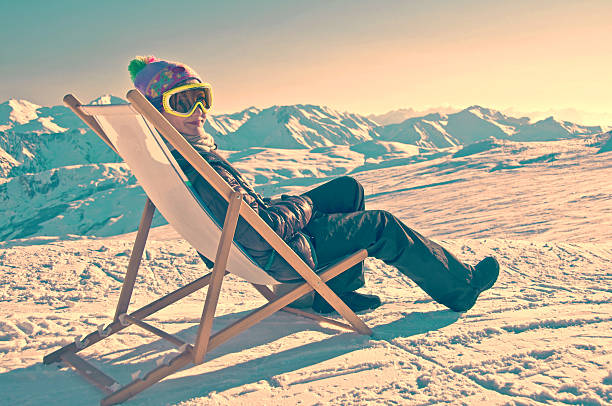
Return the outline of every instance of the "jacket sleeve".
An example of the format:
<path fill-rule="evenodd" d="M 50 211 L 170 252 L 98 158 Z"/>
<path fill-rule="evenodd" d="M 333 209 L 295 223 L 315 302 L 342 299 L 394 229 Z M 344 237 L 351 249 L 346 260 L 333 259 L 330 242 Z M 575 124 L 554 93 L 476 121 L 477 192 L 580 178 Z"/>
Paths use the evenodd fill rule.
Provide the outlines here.
<path fill-rule="evenodd" d="M 285 196 L 279 201 L 275 201 L 271 204 L 259 203 L 257 199 L 246 189 L 241 184 L 227 169 L 219 165 L 212 166 L 222 178 L 231 186 L 233 190 L 242 193 L 244 201 L 285 241 L 291 238 L 297 232 L 303 229 L 309 221 L 312 215 L 313 207 L 312 202 L 308 196 Z"/>
<path fill-rule="evenodd" d="M 259 214 L 274 231 L 285 240 L 287 240 L 294 236 L 297 232 L 302 230 L 308 223 L 312 215 L 313 205 L 309 197 L 305 196 L 286 196 L 281 200 L 276 202 L 264 210 L 260 210 Z"/>

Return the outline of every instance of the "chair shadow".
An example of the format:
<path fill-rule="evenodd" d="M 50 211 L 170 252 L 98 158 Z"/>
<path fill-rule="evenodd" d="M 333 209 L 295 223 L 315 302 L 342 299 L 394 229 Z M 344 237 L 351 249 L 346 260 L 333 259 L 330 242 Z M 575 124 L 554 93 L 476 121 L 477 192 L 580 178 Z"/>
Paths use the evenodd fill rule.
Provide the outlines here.
<path fill-rule="evenodd" d="M 373 327 L 373 337 L 362 336 L 352 332 L 338 334 L 326 339 L 264 356 L 217 370 L 193 376 L 175 378 L 171 376 L 145 393 L 138 396 L 145 403 L 155 400 L 163 404 L 177 402 L 190 398 L 206 396 L 212 392 L 220 392 L 236 387 L 268 379 L 272 377 L 315 365 L 334 358 L 357 350 L 369 348 L 377 341 L 391 341 L 397 338 L 405 338 L 448 326 L 459 319 L 460 315 L 447 309 L 422 313 L 420 312 L 410 313 L 400 319 L 390 323 Z M 295 316 L 280 314 L 272 324 L 282 324 L 292 328 L 286 329 L 271 328 L 270 324 L 263 322 L 217 348 L 206 356 L 208 361 L 225 355 L 272 342 L 289 334 L 305 330 L 327 332 L 336 330 L 323 328 L 307 320 L 303 323 L 295 323 Z M 195 336 L 195 328 L 191 328 L 192 332 Z M 294 324 L 298 324 L 303 328 L 298 328 Z M 287 324 L 283 323 L 286 317 Z"/>
<path fill-rule="evenodd" d="M 338 330 L 321 326 L 309 320 L 286 314 L 277 314 L 263 321 L 211 351 L 206 357 L 206 362 L 223 356 L 270 343 L 288 335 L 302 331 L 314 331 L 336 334 L 332 337 L 215 370 L 198 375 L 175 378 L 171 376 L 131 399 L 129 404 L 162 404 L 175 403 L 267 379 L 271 377 L 311 366 L 357 350 L 369 348 L 377 341 L 390 341 L 397 338 L 404 338 L 445 327 L 457 321 L 461 314 L 446 310 L 408 313 L 405 317 L 390 323 L 373 327 L 373 337 L 364 336 L 351 332 L 337 334 Z M 73 370 L 59 371 L 54 367 L 40 363 L 29 367 L 10 371 L 0 374 L 0 388 L 7 384 L 8 400 L 14 404 L 35 404 L 46 403 L 51 399 L 60 405 L 73 398 L 75 389 L 79 391 L 84 401 L 91 400 L 97 403 L 102 396 L 102 392 L 84 382 Z M 95 357 L 91 362 L 123 384 L 131 380 L 130 374 L 138 370 L 147 371 L 155 367 L 154 360 L 137 361 L 161 350 L 172 348 L 162 339 L 129 351 L 111 351 Z M 249 312 L 242 312 L 223 316 L 215 320 L 214 331 L 222 328 Z M 190 342 L 195 338 L 198 325 L 180 331 L 176 335 Z M 110 364 L 100 365 L 99 359 L 119 354 Z M 40 379 L 44 379 L 47 390 L 37 385 Z M 24 385 L 22 390 L 15 388 Z"/>
<path fill-rule="evenodd" d="M 289 335 L 302 331 L 316 331 L 328 334 L 336 334 L 340 330 L 333 328 L 327 328 L 308 319 L 288 314 L 283 312 L 279 312 L 248 329 L 207 353 L 206 360 L 210 360 L 246 349 L 270 343 Z M 101 354 L 100 357 L 112 358 L 111 364 L 122 364 L 129 361 L 131 365 L 138 360 L 151 354 L 157 353 L 161 350 L 176 348 L 164 340 L 160 339 L 131 349 L 122 349 Z M 246 311 L 215 317 L 213 324 L 213 334 L 226 327 L 252 312 L 254 308 Z M 197 334 L 198 325 L 194 322 L 192 326 L 178 332 L 173 335 L 189 343 L 193 343 Z"/>

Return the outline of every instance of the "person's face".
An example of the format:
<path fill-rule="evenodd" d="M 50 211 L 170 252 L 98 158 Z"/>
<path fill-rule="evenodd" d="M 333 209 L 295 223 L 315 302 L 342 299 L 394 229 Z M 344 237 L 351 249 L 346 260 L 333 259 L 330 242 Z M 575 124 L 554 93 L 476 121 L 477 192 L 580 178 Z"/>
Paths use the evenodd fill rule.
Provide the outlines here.
<path fill-rule="evenodd" d="M 162 115 L 174 126 L 176 130 L 182 133 L 189 135 L 195 135 L 204 136 L 205 132 L 203 127 L 206 120 L 206 115 L 199 106 L 198 106 L 192 115 L 188 117 L 182 117 L 176 116 L 166 112 L 167 111 L 162 111 Z"/>
<path fill-rule="evenodd" d="M 205 132 L 203 127 L 206 120 L 206 113 L 198 106 L 191 116 L 187 117 L 180 117 L 167 112 L 162 109 L 162 114 L 175 128 L 178 132 L 190 135 L 194 135 L 204 136 Z M 184 83 L 199 83 L 196 81 L 189 81 Z"/>

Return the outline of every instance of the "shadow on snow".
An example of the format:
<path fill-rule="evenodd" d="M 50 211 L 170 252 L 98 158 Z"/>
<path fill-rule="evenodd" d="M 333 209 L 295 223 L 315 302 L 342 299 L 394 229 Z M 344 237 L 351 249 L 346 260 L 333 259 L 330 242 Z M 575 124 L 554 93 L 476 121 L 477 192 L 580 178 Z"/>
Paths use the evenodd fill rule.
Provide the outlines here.
<path fill-rule="evenodd" d="M 217 370 L 196 375 L 176 378 L 170 377 L 131 399 L 129 404 L 164 404 L 178 402 L 192 398 L 206 396 L 212 392 L 221 392 L 232 388 L 265 380 L 271 386 L 277 385 L 272 377 L 315 365 L 357 350 L 370 348 L 375 341 L 390 341 L 397 338 L 409 337 L 445 327 L 459 319 L 460 315 L 449 310 L 440 310 L 423 313 L 419 312 L 408 313 L 402 318 L 390 323 L 373 327 L 374 335 L 369 337 L 351 333 L 337 333 L 337 331 L 291 315 L 277 314 L 267 319 L 211 351 L 206 358 L 207 362 L 224 356 L 271 343 L 286 336 L 303 331 L 317 331 L 334 335 L 325 339 L 228 366 Z M 80 378 L 72 369 L 57 370 L 57 364 L 47 366 L 40 363 L 26 368 L 13 370 L 0 375 L 0 389 L 9 403 L 25 405 L 51 402 L 64 405 L 79 404 L 87 399 L 97 403 L 104 394 Z M 137 361 L 160 351 L 172 349 L 164 340 L 158 340 L 149 344 L 141 345 L 134 349 L 104 353 L 89 361 L 124 385 L 131 380 L 130 374 L 142 369 L 144 374 L 155 367 L 155 360 Z M 218 331 L 249 312 L 242 312 L 223 316 L 215 320 L 214 330 Z M 177 336 L 192 342 L 196 334 L 198 325 L 180 331 Z M 112 361 L 104 364 L 103 359 L 113 357 Z M 73 398 L 76 391 L 80 394 L 78 399 Z"/>

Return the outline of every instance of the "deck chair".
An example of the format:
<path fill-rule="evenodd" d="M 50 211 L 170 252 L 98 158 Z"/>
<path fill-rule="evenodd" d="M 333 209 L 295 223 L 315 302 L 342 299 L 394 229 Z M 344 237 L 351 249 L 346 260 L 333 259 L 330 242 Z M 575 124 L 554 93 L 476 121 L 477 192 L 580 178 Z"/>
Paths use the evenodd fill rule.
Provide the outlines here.
<path fill-rule="evenodd" d="M 372 330 L 324 283 L 367 258 L 367 250 L 360 250 L 315 273 L 243 200 L 241 194 L 233 190 L 150 103 L 137 89 L 127 92 L 129 104 L 84 106 L 73 95 L 66 95 L 64 101 L 106 144 L 123 158 L 146 193 L 147 198 L 113 319 L 110 324 L 45 356 L 43 362 L 47 364 L 63 361 L 108 395 L 101 400 L 101 405 L 110 405 L 122 402 L 187 365 L 202 363 L 207 352 L 280 310 L 371 336 Z M 127 312 L 153 215 L 156 207 L 173 228 L 200 253 L 214 260 L 213 271 L 133 312 Z M 169 361 L 158 366 L 143 376 L 123 385 L 117 382 L 76 353 L 132 325 L 143 329 L 179 347 L 179 354 Z M 288 293 L 278 297 L 268 286 L 280 283 L 264 271 L 233 239 L 239 215 L 249 223 L 295 270 L 304 280 Z M 212 324 L 224 276 L 229 272 L 245 279 L 269 301 L 232 324 L 212 334 Z M 194 343 L 188 343 L 146 322 L 145 318 L 208 285 L 202 315 Z M 217 223 L 189 183 L 168 149 L 164 139 L 177 150 L 228 202 L 228 208 L 222 225 Z M 313 290 L 319 293 L 348 323 L 305 312 L 287 305 Z"/>

